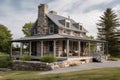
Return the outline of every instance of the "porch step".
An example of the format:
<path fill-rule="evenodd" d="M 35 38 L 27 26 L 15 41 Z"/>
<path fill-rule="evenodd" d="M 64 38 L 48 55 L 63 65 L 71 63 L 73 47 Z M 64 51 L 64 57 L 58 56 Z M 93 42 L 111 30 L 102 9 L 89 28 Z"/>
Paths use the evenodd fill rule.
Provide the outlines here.
<path fill-rule="evenodd" d="M 106 60 L 104 56 L 97 56 L 93 58 L 93 61 L 96 62 L 105 62 Z"/>

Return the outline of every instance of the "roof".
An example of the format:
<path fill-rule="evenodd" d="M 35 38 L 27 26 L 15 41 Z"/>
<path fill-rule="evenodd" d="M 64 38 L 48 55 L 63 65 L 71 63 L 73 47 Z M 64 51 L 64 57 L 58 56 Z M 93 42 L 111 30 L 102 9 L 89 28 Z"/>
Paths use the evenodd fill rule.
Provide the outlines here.
<path fill-rule="evenodd" d="M 64 23 L 63 23 L 66 18 L 67 20 L 67 18 L 59 15 L 48 13 L 47 16 L 59 27 L 65 28 L 65 27 Z M 72 19 L 70 19 L 71 24 L 69 25 L 71 25 L 71 29 L 77 31 L 84 32 L 88 32 L 83 26 L 83 30 L 77 29 L 79 28 L 74 25 L 74 24 L 78 22 L 76 22 Z M 69 27 L 68 29 L 70 29 Z"/>
<path fill-rule="evenodd" d="M 11 42 L 18 42 L 27 41 L 25 42 L 29 41 L 33 41 L 44 40 L 57 39 L 72 39 L 84 41 L 97 42 L 105 42 L 107 41 L 97 40 L 91 39 L 79 37 L 75 36 L 67 35 L 53 34 L 53 35 L 39 36 L 35 36 L 25 37 L 17 39 L 12 40 Z"/>

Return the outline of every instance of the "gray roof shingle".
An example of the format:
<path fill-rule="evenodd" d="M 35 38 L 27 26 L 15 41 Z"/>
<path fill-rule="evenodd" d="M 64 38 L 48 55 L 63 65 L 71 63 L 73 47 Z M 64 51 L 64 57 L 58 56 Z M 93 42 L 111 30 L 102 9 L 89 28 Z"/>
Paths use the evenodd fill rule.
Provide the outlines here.
<path fill-rule="evenodd" d="M 65 28 L 65 24 L 64 26 L 65 22 L 65 18 L 66 19 L 68 18 L 58 15 L 49 13 L 49 14 L 46 15 L 59 27 Z M 74 25 L 74 24 L 78 23 L 76 22 L 72 19 L 70 19 L 71 25 L 70 25 L 72 30 L 83 32 L 88 32 L 83 26 L 83 30 L 77 29 L 79 28 Z"/>
<path fill-rule="evenodd" d="M 15 42 L 28 41 L 33 41 L 44 40 L 57 39 L 75 39 L 83 41 L 87 41 L 96 42 L 105 42 L 107 41 L 97 40 L 86 38 L 79 37 L 75 36 L 67 35 L 53 34 L 53 35 L 40 36 L 36 36 L 24 37 L 19 39 L 15 39 L 10 42 Z"/>

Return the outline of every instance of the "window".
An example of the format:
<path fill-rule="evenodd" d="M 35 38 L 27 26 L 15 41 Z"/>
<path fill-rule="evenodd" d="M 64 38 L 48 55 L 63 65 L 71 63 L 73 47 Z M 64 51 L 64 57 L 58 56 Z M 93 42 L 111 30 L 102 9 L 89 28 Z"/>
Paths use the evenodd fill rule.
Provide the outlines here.
<path fill-rule="evenodd" d="M 66 30 L 64 30 L 64 33 L 66 33 Z"/>
<path fill-rule="evenodd" d="M 54 33 L 54 25 L 52 23 L 49 28 L 49 33 L 52 34 Z"/>
<path fill-rule="evenodd" d="M 37 29 L 33 29 L 33 34 L 37 34 Z"/>
<path fill-rule="evenodd" d="M 80 30 L 82 30 L 82 26 L 80 26 Z"/>
<path fill-rule="evenodd" d="M 66 22 L 66 27 L 69 28 L 70 26 L 70 22 Z"/>

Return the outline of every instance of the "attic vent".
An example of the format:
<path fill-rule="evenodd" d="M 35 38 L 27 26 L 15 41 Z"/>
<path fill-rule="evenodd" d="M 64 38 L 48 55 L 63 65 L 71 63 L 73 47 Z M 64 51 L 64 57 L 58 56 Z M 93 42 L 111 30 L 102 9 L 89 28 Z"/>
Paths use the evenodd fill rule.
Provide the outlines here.
<path fill-rule="evenodd" d="M 53 11 L 49 11 L 49 13 L 54 14 L 55 14 L 56 16 L 57 12 L 52 10 Z"/>

